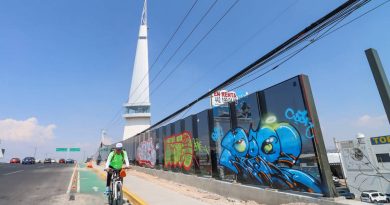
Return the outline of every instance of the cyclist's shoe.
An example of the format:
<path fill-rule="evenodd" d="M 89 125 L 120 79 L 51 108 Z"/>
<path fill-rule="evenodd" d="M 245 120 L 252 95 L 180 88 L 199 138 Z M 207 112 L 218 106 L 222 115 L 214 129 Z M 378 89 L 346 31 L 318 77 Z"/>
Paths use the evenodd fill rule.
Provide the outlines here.
<path fill-rule="evenodd" d="M 105 195 L 109 195 L 111 191 L 110 188 L 111 187 L 106 187 L 106 189 L 104 193 Z"/>

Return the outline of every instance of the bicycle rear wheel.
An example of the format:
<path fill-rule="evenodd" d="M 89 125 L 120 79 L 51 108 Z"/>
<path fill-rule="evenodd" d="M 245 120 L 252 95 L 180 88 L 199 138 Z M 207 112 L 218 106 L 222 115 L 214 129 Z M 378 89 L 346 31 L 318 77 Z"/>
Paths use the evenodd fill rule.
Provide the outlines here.
<path fill-rule="evenodd" d="M 114 203 L 113 190 L 114 192 L 113 187 L 111 183 L 110 189 L 111 187 L 111 190 L 108 194 L 108 203 L 109 205 L 113 205 Z"/>

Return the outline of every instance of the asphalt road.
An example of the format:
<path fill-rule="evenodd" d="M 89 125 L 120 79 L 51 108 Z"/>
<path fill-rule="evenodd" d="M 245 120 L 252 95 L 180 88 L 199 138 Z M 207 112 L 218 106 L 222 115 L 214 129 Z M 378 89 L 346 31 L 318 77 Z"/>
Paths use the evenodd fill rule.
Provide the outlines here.
<path fill-rule="evenodd" d="M 20 205 L 31 204 L 61 204 L 60 200 L 66 200 L 66 194 L 75 165 L 69 164 L 70 165 L 60 164 L 37 164 L 33 165 L 11 164 L 0 164 L 0 204 Z"/>

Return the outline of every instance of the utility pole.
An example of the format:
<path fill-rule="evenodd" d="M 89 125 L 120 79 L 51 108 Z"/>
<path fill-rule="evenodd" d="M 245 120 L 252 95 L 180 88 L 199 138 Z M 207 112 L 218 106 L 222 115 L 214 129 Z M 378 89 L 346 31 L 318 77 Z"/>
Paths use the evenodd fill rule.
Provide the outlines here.
<path fill-rule="evenodd" d="M 370 49 L 365 50 L 365 53 L 368 61 L 375 80 L 377 87 L 378 90 L 381 97 L 384 108 L 387 115 L 387 118 L 390 124 L 390 90 L 389 83 L 387 78 L 383 67 L 378 54 L 376 50 L 372 48 L 368 48 Z"/>
<path fill-rule="evenodd" d="M 34 150 L 34 158 L 36 158 L 37 147 L 35 145 Z"/>

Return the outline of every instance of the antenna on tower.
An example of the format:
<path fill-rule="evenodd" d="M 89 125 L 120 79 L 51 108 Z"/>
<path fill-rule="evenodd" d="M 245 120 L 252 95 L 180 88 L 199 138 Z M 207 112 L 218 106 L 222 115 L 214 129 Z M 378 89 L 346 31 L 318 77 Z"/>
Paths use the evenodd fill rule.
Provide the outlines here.
<path fill-rule="evenodd" d="M 141 25 L 147 25 L 147 0 L 144 0 L 144 5 L 142 13 L 141 21 Z"/>

